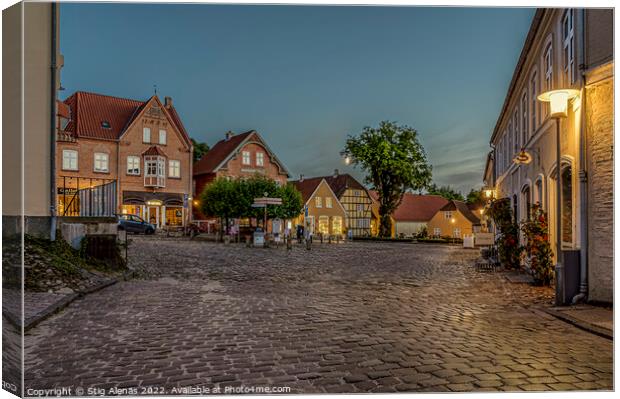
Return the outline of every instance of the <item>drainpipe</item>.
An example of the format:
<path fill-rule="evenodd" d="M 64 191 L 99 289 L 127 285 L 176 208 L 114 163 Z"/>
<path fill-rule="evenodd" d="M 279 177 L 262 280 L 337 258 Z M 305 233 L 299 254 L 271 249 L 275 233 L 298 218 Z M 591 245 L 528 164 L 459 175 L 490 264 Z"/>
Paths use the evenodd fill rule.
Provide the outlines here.
<path fill-rule="evenodd" d="M 51 6 L 51 63 L 50 118 L 51 139 L 50 148 L 50 216 L 51 214 L 50 240 L 55 241 L 56 237 L 57 220 L 56 197 L 56 126 L 57 114 L 56 116 L 57 84 L 56 80 L 58 67 L 57 64 L 57 3 L 52 1 Z"/>
<path fill-rule="evenodd" d="M 588 203 L 587 171 L 586 169 L 587 155 L 586 149 L 587 141 L 587 135 L 586 112 L 585 113 L 586 101 L 585 75 L 586 69 L 586 50 L 585 41 L 586 37 L 585 24 L 585 9 L 582 9 L 580 14 L 581 26 L 581 61 L 580 65 L 582 85 L 583 85 L 580 110 L 581 114 L 580 140 L 579 147 L 579 162 L 580 168 L 579 172 L 580 202 L 580 238 L 581 242 L 580 259 L 580 284 L 579 293 L 572 300 L 572 304 L 575 304 L 587 301 L 588 289 Z"/>

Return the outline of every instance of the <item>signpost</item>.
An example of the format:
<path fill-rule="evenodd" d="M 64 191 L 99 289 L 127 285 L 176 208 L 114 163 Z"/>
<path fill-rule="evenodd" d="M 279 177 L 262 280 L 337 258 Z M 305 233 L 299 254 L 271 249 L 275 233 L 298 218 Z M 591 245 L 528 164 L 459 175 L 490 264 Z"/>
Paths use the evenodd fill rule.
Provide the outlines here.
<path fill-rule="evenodd" d="M 263 225 L 265 235 L 267 232 L 267 205 L 282 205 L 282 198 L 267 197 L 268 193 L 264 193 L 264 197 L 255 198 L 254 203 L 250 206 L 257 208 L 264 208 L 264 225 Z"/>

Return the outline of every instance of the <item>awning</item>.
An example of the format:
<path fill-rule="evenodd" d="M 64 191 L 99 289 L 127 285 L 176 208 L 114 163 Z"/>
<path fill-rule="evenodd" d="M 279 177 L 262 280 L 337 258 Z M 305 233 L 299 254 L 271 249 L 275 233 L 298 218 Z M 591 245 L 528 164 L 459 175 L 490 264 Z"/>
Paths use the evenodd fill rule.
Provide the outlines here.
<path fill-rule="evenodd" d="M 123 191 L 123 205 L 145 205 L 149 202 L 157 204 L 158 202 L 167 206 L 183 206 L 183 193 L 178 193 L 150 192 L 128 191 Z"/>

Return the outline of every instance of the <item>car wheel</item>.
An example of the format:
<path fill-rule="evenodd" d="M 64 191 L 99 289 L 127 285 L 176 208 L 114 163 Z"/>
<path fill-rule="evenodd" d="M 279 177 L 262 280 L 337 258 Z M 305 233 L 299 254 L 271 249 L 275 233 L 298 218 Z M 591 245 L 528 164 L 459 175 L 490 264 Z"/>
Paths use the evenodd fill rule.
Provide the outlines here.
<path fill-rule="evenodd" d="M 150 228 L 148 229 L 147 229 L 145 233 L 146 235 L 150 235 L 154 233 L 154 229 Z"/>

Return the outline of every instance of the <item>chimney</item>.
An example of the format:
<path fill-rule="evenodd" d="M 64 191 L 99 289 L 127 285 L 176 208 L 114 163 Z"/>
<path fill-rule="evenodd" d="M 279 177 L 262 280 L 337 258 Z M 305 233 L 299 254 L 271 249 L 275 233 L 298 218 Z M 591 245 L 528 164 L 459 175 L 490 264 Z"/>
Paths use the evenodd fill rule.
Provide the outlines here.
<path fill-rule="evenodd" d="M 301 174 L 300 175 L 299 181 L 302 182 L 304 181 L 304 176 L 305 175 Z"/>
<path fill-rule="evenodd" d="M 339 175 L 339 171 L 340 170 L 336 169 L 334 171 L 334 177 L 338 177 Z"/>
<path fill-rule="evenodd" d="M 172 103 L 172 98 L 168 96 L 164 97 L 164 105 L 166 108 L 170 108 L 172 106 L 173 102 Z"/>
<path fill-rule="evenodd" d="M 233 132 L 229 130 L 226 134 L 225 136 L 225 140 L 227 141 L 234 136 L 234 133 Z"/>

